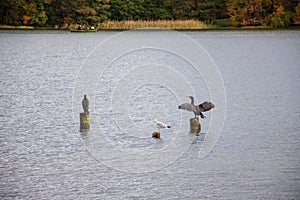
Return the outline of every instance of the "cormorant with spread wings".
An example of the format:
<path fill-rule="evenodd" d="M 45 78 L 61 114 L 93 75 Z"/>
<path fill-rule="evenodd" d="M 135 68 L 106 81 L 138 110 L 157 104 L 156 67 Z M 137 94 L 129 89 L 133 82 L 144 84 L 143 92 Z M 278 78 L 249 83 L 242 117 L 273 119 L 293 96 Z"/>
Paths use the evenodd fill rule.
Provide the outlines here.
<path fill-rule="evenodd" d="M 201 118 L 205 118 L 205 117 L 202 112 L 205 112 L 210 110 L 216 106 L 213 103 L 206 101 L 198 105 L 194 105 L 194 97 L 192 96 L 188 96 L 186 97 L 191 99 L 191 103 L 187 103 L 181 104 L 178 108 L 180 109 L 189 111 L 194 113 L 195 115 L 195 117 L 200 115 Z"/>

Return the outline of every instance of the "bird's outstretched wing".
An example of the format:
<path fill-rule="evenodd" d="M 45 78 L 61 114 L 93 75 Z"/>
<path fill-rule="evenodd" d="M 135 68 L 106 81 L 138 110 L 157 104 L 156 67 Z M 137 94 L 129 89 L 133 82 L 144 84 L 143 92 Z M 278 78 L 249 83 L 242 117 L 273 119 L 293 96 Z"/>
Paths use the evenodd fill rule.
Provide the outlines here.
<path fill-rule="evenodd" d="M 200 104 L 199 105 L 199 109 L 201 112 L 205 112 L 210 110 L 216 106 L 212 103 L 207 101 L 204 102 Z"/>
<path fill-rule="evenodd" d="M 185 103 L 181 104 L 178 108 L 184 110 L 186 110 L 192 112 L 197 113 L 197 108 L 193 105 L 189 103 Z"/>

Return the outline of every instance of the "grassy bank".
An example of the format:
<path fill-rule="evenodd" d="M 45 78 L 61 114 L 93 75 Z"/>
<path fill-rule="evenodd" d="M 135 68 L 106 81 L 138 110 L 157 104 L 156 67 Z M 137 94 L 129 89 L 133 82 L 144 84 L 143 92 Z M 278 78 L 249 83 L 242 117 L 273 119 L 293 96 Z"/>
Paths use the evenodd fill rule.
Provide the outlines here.
<path fill-rule="evenodd" d="M 215 26 L 208 24 L 202 22 L 197 20 L 169 20 L 147 21 L 137 21 L 129 20 L 127 21 L 109 21 L 97 24 L 96 26 L 97 30 L 125 30 L 147 28 L 160 28 L 164 29 L 183 30 L 197 30 L 215 28 Z M 73 29 L 77 29 L 77 28 L 79 24 L 73 24 L 67 25 L 67 24 L 62 27 L 44 27 L 22 26 L 16 26 L 4 25 L 0 25 L 0 29 L 20 29 L 29 30 L 36 29 L 40 30 L 51 29 L 60 30 Z M 81 29 L 83 29 L 87 28 L 87 26 L 83 24 Z"/>
<path fill-rule="evenodd" d="M 130 20 L 126 21 L 109 21 L 97 24 L 96 26 L 97 30 L 126 30 L 148 28 L 160 28 L 164 29 L 183 30 L 196 30 L 216 28 L 216 26 L 210 25 L 197 20 L 169 20 L 147 21 L 137 21 Z M 77 29 L 77 28 L 79 24 L 71 24 L 69 25 L 65 25 L 62 27 L 51 28 L 47 27 L 43 27 L 23 26 L 18 26 L 0 25 L 0 29 L 36 29 L 40 30 L 47 29 L 54 29 L 58 30 L 60 29 L 64 30 L 69 29 Z M 87 26 L 83 24 L 81 28 L 86 30 Z"/>

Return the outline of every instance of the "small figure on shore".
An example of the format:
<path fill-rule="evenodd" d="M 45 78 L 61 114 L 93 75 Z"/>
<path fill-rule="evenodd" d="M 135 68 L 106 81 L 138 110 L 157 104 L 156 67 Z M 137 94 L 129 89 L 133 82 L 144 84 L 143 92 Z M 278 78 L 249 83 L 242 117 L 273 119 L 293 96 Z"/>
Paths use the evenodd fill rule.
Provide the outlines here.
<path fill-rule="evenodd" d="M 86 96 L 87 95 L 84 95 L 84 99 L 82 100 L 82 104 L 85 115 L 86 114 L 90 111 L 88 111 L 89 109 L 89 101 Z"/>
<path fill-rule="evenodd" d="M 81 30 L 81 25 L 79 25 L 77 29 L 80 30 Z"/>

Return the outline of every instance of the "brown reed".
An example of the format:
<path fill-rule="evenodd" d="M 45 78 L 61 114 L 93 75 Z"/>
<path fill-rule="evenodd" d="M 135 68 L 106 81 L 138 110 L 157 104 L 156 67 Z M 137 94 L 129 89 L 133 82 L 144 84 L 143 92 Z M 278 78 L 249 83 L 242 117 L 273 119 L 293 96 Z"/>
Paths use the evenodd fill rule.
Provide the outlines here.
<path fill-rule="evenodd" d="M 109 21 L 99 24 L 98 29 L 103 30 L 122 30 L 139 29 L 160 28 L 166 29 L 181 30 L 187 30 L 204 29 L 211 28 L 211 25 L 203 23 L 203 22 L 196 20 L 168 20 L 148 21 L 136 21 L 131 20 L 127 21 Z"/>

